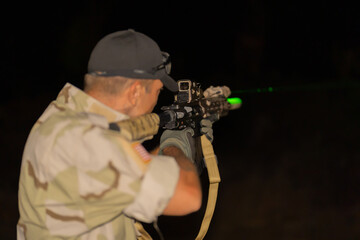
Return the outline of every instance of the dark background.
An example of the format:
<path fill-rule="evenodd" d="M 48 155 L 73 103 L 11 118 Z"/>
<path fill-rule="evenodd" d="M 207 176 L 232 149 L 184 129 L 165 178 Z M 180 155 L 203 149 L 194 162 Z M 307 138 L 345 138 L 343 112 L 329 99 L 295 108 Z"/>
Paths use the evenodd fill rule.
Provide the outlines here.
<path fill-rule="evenodd" d="M 50 101 L 54 99 L 65 83 L 69 82 L 81 88 L 90 52 L 100 38 L 111 32 L 131 28 L 146 34 L 155 40 L 161 48 L 171 54 L 173 67 L 172 76 L 176 79 L 188 78 L 200 82 L 204 89 L 210 86 L 227 85 L 233 90 L 249 90 L 232 96 L 242 97 L 243 106 L 222 119 L 214 125 L 215 139 L 213 145 L 218 158 L 222 181 L 220 186 L 217 206 L 206 239 L 285 239 L 301 240 L 314 239 L 360 239 L 360 153 L 359 148 L 360 94 L 360 27 L 357 7 L 343 1 L 277 1 L 247 0 L 230 3 L 223 1 L 203 4 L 181 1 L 162 3 L 157 2 L 126 4 L 122 1 L 91 1 L 50 1 L 45 4 L 15 2 L 2 5 L 1 26 L 2 51 L 0 109 L 0 151 L 3 155 L 0 176 L 0 239 L 15 239 L 15 228 L 18 217 L 17 200 L 17 188 L 22 152 L 29 130 Z M 205 172 L 202 176 L 204 191 L 204 206 L 199 212 L 185 217 L 160 217 L 159 225 L 166 239 L 194 239 L 200 225 L 206 202 L 208 184 Z M 165 92 L 159 101 L 159 106 L 171 103 L 172 96 Z M 274 92 L 257 92 L 256 88 L 265 88 L 270 86 L 274 88 Z"/>

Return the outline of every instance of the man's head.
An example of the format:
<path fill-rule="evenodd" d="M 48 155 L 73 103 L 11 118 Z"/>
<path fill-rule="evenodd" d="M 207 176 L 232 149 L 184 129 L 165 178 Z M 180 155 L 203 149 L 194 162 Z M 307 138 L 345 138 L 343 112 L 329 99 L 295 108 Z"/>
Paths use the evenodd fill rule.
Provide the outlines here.
<path fill-rule="evenodd" d="M 169 75 L 171 66 L 169 54 L 162 52 L 156 42 L 144 34 L 131 30 L 125 30 L 112 33 L 102 38 L 96 45 L 91 54 L 88 64 L 88 73 L 100 76 L 119 76 L 137 79 L 159 79 L 164 85 L 169 90 L 174 92 L 178 91 L 177 84 Z"/>
<path fill-rule="evenodd" d="M 157 102 L 159 94 L 163 87 L 162 82 L 158 79 L 152 80 L 134 79 L 117 76 L 111 77 L 95 76 L 90 74 L 86 74 L 85 77 L 84 91 L 91 96 L 117 111 L 126 114 L 131 117 L 135 117 L 152 112 Z"/>
<path fill-rule="evenodd" d="M 85 92 L 101 101 L 114 109 L 130 116 L 134 117 L 151 112 L 156 105 L 159 93 L 163 86 L 174 92 L 178 90 L 177 83 L 169 76 L 171 64 L 168 54 L 161 51 L 157 44 L 152 39 L 145 35 L 131 30 L 126 30 L 113 33 L 106 36 L 99 41 L 93 50 L 90 57 L 88 65 L 88 73 L 85 78 Z"/>

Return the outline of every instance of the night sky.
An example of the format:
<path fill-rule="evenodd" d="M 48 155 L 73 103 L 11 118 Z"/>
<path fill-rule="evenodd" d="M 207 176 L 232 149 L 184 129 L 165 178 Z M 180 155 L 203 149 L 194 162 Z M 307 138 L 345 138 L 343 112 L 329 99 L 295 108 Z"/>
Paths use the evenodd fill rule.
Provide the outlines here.
<path fill-rule="evenodd" d="M 218 159 L 221 177 L 217 206 L 206 239 L 290 240 L 335 239 L 360 239 L 360 146 L 359 142 L 360 130 L 360 21 L 357 7 L 342 1 L 335 2 L 319 1 L 276 1 L 246 0 L 231 4 L 224 1 L 204 4 L 181 1 L 164 3 L 154 2 L 126 4 L 122 1 L 99 1 L 92 0 L 73 3 L 62 1 L 50 1 L 46 5 L 32 2 L 5 4 L 2 8 L 2 44 L 0 123 L 1 130 L 0 150 L 3 154 L 3 166 L 0 171 L 0 239 L 16 239 L 15 227 L 18 217 L 17 200 L 18 178 L 23 148 L 32 125 L 65 84 L 69 82 L 82 89 L 90 52 L 99 39 L 112 32 L 131 28 L 152 37 L 163 50 L 170 53 L 172 61 L 172 77 L 176 79 L 190 79 L 201 83 L 202 87 L 228 85 L 243 101 L 242 108 L 231 112 L 214 125 L 214 149 Z M 203 208 L 198 212 L 185 217 L 159 217 L 159 226 L 166 239 L 194 239 L 200 226 L 206 203 L 208 185 L 206 172 L 201 175 L 204 192 Z M 157 107 L 170 104 L 172 100 L 171 93 L 163 92 Z M 157 135 L 154 140 L 144 144 L 149 146 L 159 139 Z M 260 91 L 272 86 L 273 92 Z"/>

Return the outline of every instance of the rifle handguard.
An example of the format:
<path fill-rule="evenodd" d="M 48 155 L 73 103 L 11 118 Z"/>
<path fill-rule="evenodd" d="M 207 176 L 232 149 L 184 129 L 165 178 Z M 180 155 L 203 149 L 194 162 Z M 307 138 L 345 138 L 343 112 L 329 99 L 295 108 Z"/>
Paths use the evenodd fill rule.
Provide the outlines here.
<path fill-rule="evenodd" d="M 138 117 L 120 121 L 118 122 L 113 122 L 109 124 L 109 129 L 117 131 L 125 138 L 129 141 L 138 141 L 142 140 L 151 139 L 154 135 L 158 133 L 159 127 L 167 126 L 167 124 L 173 123 L 176 118 L 174 111 L 166 111 L 159 114 L 154 113 L 148 114 Z"/>
<path fill-rule="evenodd" d="M 151 139 L 153 135 L 157 134 L 159 127 L 160 122 L 160 118 L 158 114 L 153 113 L 147 114 L 142 116 L 121 121 L 117 122 L 110 123 L 108 127 L 112 130 L 119 131 L 121 135 L 129 141 L 138 141 L 142 140 Z"/>

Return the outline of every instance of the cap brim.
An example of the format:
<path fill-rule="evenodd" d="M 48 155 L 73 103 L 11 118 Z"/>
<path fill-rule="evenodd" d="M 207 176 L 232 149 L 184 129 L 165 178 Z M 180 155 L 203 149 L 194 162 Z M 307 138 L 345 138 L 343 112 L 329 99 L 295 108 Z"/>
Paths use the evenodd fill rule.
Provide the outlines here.
<path fill-rule="evenodd" d="M 99 76 L 105 76 L 109 77 L 114 76 L 121 76 L 130 78 L 147 79 L 160 79 L 164 85 L 167 89 L 173 92 L 177 92 L 178 90 L 178 86 L 177 82 L 166 73 L 164 69 L 161 70 L 154 74 L 150 74 L 146 72 L 135 71 L 133 70 L 121 69 L 123 70 L 107 71 L 98 73 L 96 72 L 91 72 Z"/>
<path fill-rule="evenodd" d="M 177 92 L 178 90 L 178 85 L 176 81 L 168 75 L 166 74 L 161 78 L 160 79 L 164 85 L 167 89 L 173 92 Z"/>

